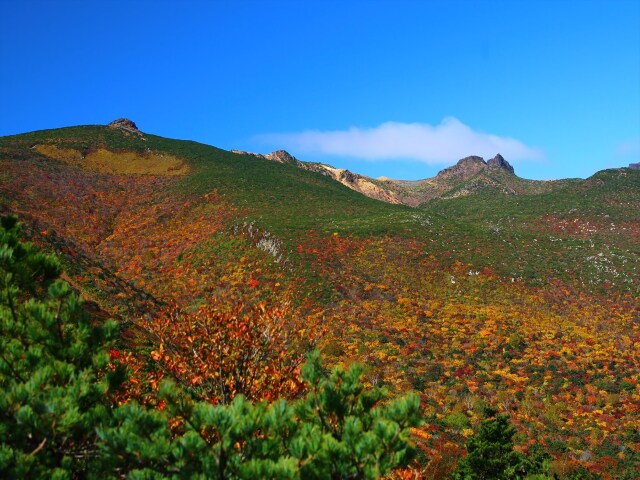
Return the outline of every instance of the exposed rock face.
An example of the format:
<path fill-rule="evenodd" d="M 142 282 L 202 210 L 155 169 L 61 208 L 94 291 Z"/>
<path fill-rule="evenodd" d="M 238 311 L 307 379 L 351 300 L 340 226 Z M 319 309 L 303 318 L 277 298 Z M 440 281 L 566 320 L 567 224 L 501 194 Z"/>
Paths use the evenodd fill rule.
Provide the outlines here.
<path fill-rule="evenodd" d="M 437 174 L 437 178 L 445 178 L 458 177 L 462 179 L 470 178 L 486 168 L 486 164 L 483 158 L 478 156 L 469 156 L 458 161 L 456 165 L 444 169 Z"/>
<path fill-rule="evenodd" d="M 134 122 L 126 118 L 120 118 L 108 123 L 108 127 L 120 129 L 140 134 L 140 131 Z"/>
<path fill-rule="evenodd" d="M 231 150 L 231 153 L 234 153 L 238 155 L 251 155 L 252 157 L 263 158 L 261 159 L 265 159 L 268 157 L 266 157 L 260 153 L 246 152 L 243 150 Z"/>
<path fill-rule="evenodd" d="M 635 170 L 640 170 L 640 163 L 630 163 L 629 166 L 630 169 Z"/>
<path fill-rule="evenodd" d="M 236 154 L 253 156 L 259 158 L 277 162 L 277 163 L 290 164 L 296 165 L 303 162 L 301 162 L 284 150 L 278 150 L 271 153 L 265 155 L 257 153 L 233 149 L 231 152 Z"/>
<path fill-rule="evenodd" d="M 243 155 L 248 155 L 264 159 L 266 158 L 264 155 L 256 153 L 239 150 L 233 149 L 232 148 L 231 152 L 236 154 Z"/>
<path fill-rule="evenodd" d="M 278 150 L 264 156 L 267 160 L 271 160 L 280 163 L 295 164 L 297 163 L 297 159 L 284 150 Z"/>
<path fill-rule="evenodd" d="M 389 203 L 396 204 L 402 203 L 398 196 L 395 192 L 388 190 L 377 184 L 370 178 L 350 171 L 345 169 L 338 169 L 326 164 L 300 162 L 301 166 L 305 169 L 322 173 L 330 177 L 348 187 L 369 197 Z"/>
<path fill-rule="evenodd" d="M 506 171 L 511 174 L 515 174 L 514 169 L 500 154 L 498 154 L 486 163 L 482 157 L 476 156 L 470 156 L 459 160 L 455 166 L 444 169 L 438 173 L 436 178 L 445 179 L 457 178 L 464 180 L 474 176 L 486 169 L 501 169 Z"/>
<path fill-rule="evenodd" d="M 514 175 L 514 169 L 499 153 L 494 157 L 487 161 L 488 168 L 497 168 L 505 170 Z"/>

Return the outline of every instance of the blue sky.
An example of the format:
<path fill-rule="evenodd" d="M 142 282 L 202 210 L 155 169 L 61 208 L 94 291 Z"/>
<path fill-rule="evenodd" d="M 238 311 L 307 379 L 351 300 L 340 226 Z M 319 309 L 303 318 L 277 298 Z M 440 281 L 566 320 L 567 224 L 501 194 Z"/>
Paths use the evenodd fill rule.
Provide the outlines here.
<path fill-rule="evenodd" d="M 538 179 L 591 176 L 595 171 L 640 161 L 640 2 L 634 0 L 460 1 L 160 1 L 62 1 L 0 0 L 0 135 L 82 124 L 104 124 L 123 115 L 134 120 L 143 131 L 173 138 L 191 139 L 226 149 L 234 148 L 265 153 L 282 147 L 303 160 L 320 161 L 368 175 L 412 179 L 428 177 L 466 155 L 492 156 L 500 151 L 522 177 Z"/>

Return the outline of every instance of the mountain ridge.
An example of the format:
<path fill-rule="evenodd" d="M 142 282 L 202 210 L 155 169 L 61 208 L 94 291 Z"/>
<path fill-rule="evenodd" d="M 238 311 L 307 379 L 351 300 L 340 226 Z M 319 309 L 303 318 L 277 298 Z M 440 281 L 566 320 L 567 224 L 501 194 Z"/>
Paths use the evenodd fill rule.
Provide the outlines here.
<path fill-rule="evenodd" d="M 492 158 L 486 161 L 482 157 L 473 155 L 462 158 L 455 164 L 441 170 L 433 177 L 417 180 L 403 180 L 384 177 L 374 178 L 327 164 L 300 160 L 284 150 L 277 150 L 268 154 L 263 154 L 233 149 L 232 153 L 293 165 L 305 170 L 321 173 L 357 192 L 374 199 L 393 204 L 401 204 L 412 207 L 418 207 L 437 198 L 452 198 L 474 194 L 481 190 L 491 190 L 509 195 L 540 193 L 563 187 L 576 179 L 546 180 L 529 180 L 518 177 L 512 165 L 499 153 Z"/>
<path fill-rule="evenodd" d="M 490 191 L 506 195 L 525 195 L 549 192 L 579 183 L 584 179 L 572 178 L 552 180 L 530 180 L 517 176 L 513 167 L 500 153 L 488 160 L 476 155 L 470 155 L 459 160 L 453 165 L 444 168 L 432 177 L 416 180 L 407 180 L 384 177 L 375 178 L 328 164 L 301 160 L 282 149 L 265 154 L 232 149 L 230 153 L 292 166 L 307 171 L 319 173 L 349 188 L 370 198 L 391 204 L 419 207 L 439 198 L 444 199 L 462 197 Z M 111 131 L 119 131 L 132 138 L 137 138 L 144 142 L 148 141 L 144 134 L 132 120 L 123 117 L 115 120 L 106 125 Z M 84 127 L 80 126 L 44 130 L 9 136 L 4 138 L 18 137 L 22 135 L 44 134 L 48 132 Z M 100 144 L 80 153 L 83 159 L 86 153 L 94 154 Z M 154 153 L 147 147 L 141 152 L 148 156 Z M 180 174 L 181 168 L 171 167 L 175 174 Z M 89 125 L 85 128 L 101 128 L 101 125 Z M 629 169 L 637 168 L 636 164 L 630 164 Z M 32 148 L 43 148 L 34 144 Z M 217 147 L 200 144 L 212 148 Z"/>

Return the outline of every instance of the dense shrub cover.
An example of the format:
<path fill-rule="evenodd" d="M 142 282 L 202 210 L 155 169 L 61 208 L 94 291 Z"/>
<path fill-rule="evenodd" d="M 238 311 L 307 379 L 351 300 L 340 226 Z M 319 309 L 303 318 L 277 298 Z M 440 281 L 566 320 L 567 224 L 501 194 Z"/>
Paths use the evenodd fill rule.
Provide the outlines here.
<path fill-rule="evenodd" d="M 379 478 L 396 467 L 406 465 L 416 452 L 409 439 L 410 428 L 419 425 L 420 400 L 414 394 L 388 402 L 382 389 L 365 389 L 361 380 L 362 371 L 357 365 L 346 370 L 337 366 L 330 374 L 323 368 L 317 353 L 311 355 L 301 371 L 309 392 L 297 402 L 252 403 L 239 394 L 228 405 L 194 401 L 173 384 L 164 381 L 159 393 L 165 408 L 152 408 L 130 401 L 117 406 L 116 395 L 127 384 L 124 368 L 110 364 L 109 350 L 118 328 L 112 321 L 97 325 L 83 312 L 80 299 L 59 277 L 61 269 L 56 257 L 42 253 L 19 238 L 19 225 L 13 216 L 1 220 L 0 245 L 0 478 L 207 478 Z"/>

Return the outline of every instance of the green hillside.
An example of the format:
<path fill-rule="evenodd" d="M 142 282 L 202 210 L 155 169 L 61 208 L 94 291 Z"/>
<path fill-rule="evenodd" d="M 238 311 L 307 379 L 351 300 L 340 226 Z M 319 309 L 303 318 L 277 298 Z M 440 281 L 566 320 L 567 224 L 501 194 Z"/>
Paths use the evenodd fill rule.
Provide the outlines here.
<path fill-rule="evenodd" d="M 305 200 L 315 200 L 304 206 L 312 213 L 322 214 L 323 210 L 339 204 L 354 204 L 354 214 L 365 215 L 379 207 L 378 202 L 371 202 L 321 175 L 299 170 L 288 165 L 257 161 L 251 156 L 234 154 L 214 147 L 190 141 L 173 140 L 147 134 L 136 135 L 126 131 L 102 126 L 85 126 L 42 131 L 2 138 L 1 146 L 5 155 L 14 155 L 18 158 L 27 158 L 26 150 L 35 145 L 44 144 L 74 149 L 82 153 L 104 146 L 112 150 L 142 152 L 149 150 L 172 154 L 186 161 L 194 167 L 194 171 L 179 187 L 194 193 L 207 192 L 212 187 L 221 189 L 240 205 L 247 205 L 260 212 L 274 210 L 293 210 Z"/>

